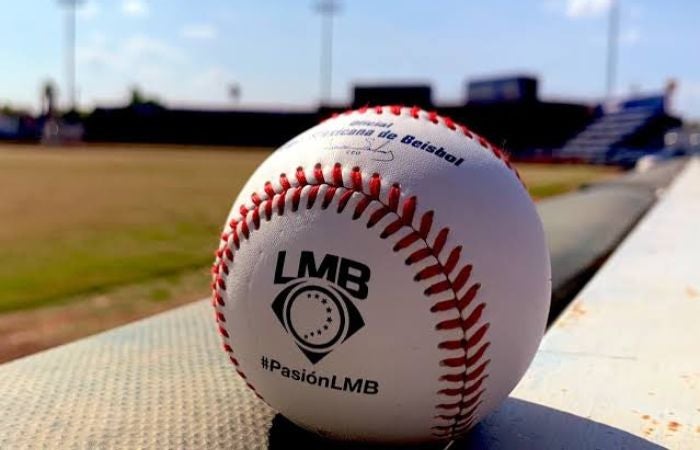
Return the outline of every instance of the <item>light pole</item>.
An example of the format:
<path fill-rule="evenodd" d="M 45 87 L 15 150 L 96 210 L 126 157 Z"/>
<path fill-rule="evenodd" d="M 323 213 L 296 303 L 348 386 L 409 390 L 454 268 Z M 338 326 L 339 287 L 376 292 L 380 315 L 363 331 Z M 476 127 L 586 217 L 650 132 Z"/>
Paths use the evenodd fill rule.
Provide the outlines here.
<path fill-rule="evenodd" d="M 340 5 L 337 0 L 320 0 L 316 5 L 316 11 L 322 16 L 321 31 L 321 47 L 320 70 L 320 98 L 322 104 L 329 104 L 332 90 L 332 62 L 333 40 L 333 17 L 340 9 Z"/>
<path fill-rule="evenodd" d="M 614 95 L 615 91 L 616 72 L 617 66 L 618 51 L 619 23 L 620 19 L 619 4 L 618 0 L 610 0 L 608 34 L 607 54 L 606 75 L 606 96 L 608 101 L 611 101 Z"/>
<path fill-rule="evenodd" d="M 76 9 L 84 0 L 59 0 L 58 2 L 66 8 L 66 23 L 65 21 L 66 31 L 65 67 L 66 73 L 66 84 L 69 108 L 73 111 L 77 110 L 75 83 L 75 72 L 76 32 Z"/>

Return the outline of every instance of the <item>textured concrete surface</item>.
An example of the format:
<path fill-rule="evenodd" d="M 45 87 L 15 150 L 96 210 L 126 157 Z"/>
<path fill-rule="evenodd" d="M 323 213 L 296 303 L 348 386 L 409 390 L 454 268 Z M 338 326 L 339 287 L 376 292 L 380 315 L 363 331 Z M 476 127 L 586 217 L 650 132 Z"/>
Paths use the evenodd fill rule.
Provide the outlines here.
<path fill-rule="evenodd" d="M 275 413 L 258 400 L 235 373 L 220 346 L 220 337 L 214 332 L 212 307 L 203 301 L 161 315 L 0 366 L 0 449 L 25 449 L 173 448 L 182 449 L 226 448 L 267 448 L 267 429 Z"/>
<path fill-rule="evenodd" d="M 553 297 L 550 317 L 554 319 L 570 299 L 585 283 L 615 247 L 656 200 L 656 195 L 645 189 L 627 189 L 610 186 L 605 188 L 586 190 L 560 196 L 538 206 L 539 213 L 543 221 L 550 251 L 552 270 Z"/>
<path fill-rule="evenodd" d="M 613 181 L 592 185 L 587 188 L 542 201 L 537 206 L 544 225 L 550 251 L 552 267 L 552 307 L 550 311 L 550 320 L 554 320 L 572 298 L 585 284 L 630 230 L 652 205 L 663 190 L 683 168 L 688 160 L 675 160 L 658 166 L 646 173 L 629 173 Z"/>
<path fill-rule="evenodd" d="M 490 448 L 653 448 L 700 449 L 700 329 L 697 324 L 700 317 L 700 160 L 694 160 L 683 171 L 663 198 L 640 223 L 548 331 L 532 366 L 510 398 L 517 406 L 506 405 L 481 425 L 472 438 L 479 437 L 479 443 Z"/>
<path fill-rule="evenodd" d="M 691 322 L 700 315 L 698 256 L 700 249 L 691 231 L 700 229 L 697 201 L 700 169 L 695 161 L 577 300 L 551 328 L 531 370 L 511 398 L 462 442 L 454 443 L 451 448 L 658 448 L 654 442 L 679 448 L 700 444 L 693 433 L 700 437 L 699 409 L 693 420 L 691 404 L 699 408 L 700 371 L 691 343 L 700 341 Z M 0 449 L 45 448 L 328 448 L 332 444 L 291 425 L 255 397 L 233 371 L 215 335 L 211 307 L 204 301 L 0 366 Z M 590 220 L 596 203 L 585 194 L 565 214 L 576 223 Z M 573 231 L 565 223 L 554 225 L 557 215 L 542 213 L 549 233 L 554 228 L 579 238 L 575 250 L 590 245 L 583 231 Z M 641 214 L 628 197 L 607 193 L 619 204 L 598 213 L 623 215 L 620 200 L 631 205 L 627 211 Z"/>

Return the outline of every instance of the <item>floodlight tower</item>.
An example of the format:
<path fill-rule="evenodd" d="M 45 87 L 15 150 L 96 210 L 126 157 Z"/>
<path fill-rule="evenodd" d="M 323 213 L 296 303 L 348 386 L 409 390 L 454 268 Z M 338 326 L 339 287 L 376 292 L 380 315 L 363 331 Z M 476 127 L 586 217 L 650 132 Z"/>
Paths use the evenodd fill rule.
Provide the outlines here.
<path fill-rule="evenodd" d="M 322 104 L 329 104 L 332 88 L 332 62 L 333 40 L 333 21 L 334 15 L 340 11 L 340 5 L 338 0 L 319 0 L 315 6 L 316 11 L 322 16 L 321 37 L 320 79 L 320 96 Z"/>
<path fill-rule="evenodd" d="M 68 103 L 71 110 L 76 110 L 75 73 L 76 27 L 76 12 L 77 8 L 85 0 L 59 0 L 59 3 L 65 7 L 66 15 L 66 20 L 65 24 L 66 30 L 66 48 L 65 59 L 66 81 Z"/>
<path fill-rule="evenodd" d="M 610 0 L 608 32 L 607 54 L 606 75 L 606 96 L 608 101 L 611 101 L 614 95 L 615 87 L 618 52 L 619 29 L 620 13 L 619 0 Z"/>

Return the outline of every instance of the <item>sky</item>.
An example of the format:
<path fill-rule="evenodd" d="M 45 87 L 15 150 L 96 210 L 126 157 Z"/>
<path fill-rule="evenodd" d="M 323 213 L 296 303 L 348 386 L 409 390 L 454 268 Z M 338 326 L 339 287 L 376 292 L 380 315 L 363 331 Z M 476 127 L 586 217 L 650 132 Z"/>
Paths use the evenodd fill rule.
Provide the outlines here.
<path fill-rule="evenodd" d="M 319 64 L 321 44 L 321 21 L 311 0 L 83 0 L 77 19 L 77 82 L 79 102 L 82 108 L 125 104 L 132 86 L 138 86 L 144 94 L 171 106 L 222 108 L 314 107 L 319 103 Z M 436 103 L 463 103 L 468 79 L 523 73 L 539 76 L 541 98 L 595 102 L 604 96 L 608 0 L 421 0 L 345 0 L 334 21 L 333 102 L 349 102 L 354 83 L 431 83 Z M 700 3 L 696 0 L 620 0 L 621 12 L 617 94 L 660 91 L 671 77 L 680 84 L 674 103 L 676 111 L 688 117 L 700 119 L 700 18 Z M 0 103 L 37 110 L 41 85 L 49 79 L 58 83 L 61 101 L 65 102 L 65 14 L 59 0 L 3 1 L 0 25 Z M 241 95 L 238 105 L 229 95 L 231 84 L 239 84 Z"/>

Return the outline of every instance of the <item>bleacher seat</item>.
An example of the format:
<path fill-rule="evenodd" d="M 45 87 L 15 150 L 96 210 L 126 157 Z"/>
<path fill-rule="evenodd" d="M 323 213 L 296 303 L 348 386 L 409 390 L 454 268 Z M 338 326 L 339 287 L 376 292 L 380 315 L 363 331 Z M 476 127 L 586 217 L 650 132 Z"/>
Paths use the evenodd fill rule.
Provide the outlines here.
<path fill-rule="evenodd" d="M 627 141 L 660 116 L 666 115 L 663 109 L 656 106 L 629 106 L 613 112 L 603 113 L 582 131 L 567 142 L 559 151 L 559 156 L 563 158 L 574 158 L 593 163 L 604 163 L 608 161 L 618 148 L 624 147 Z"/>

